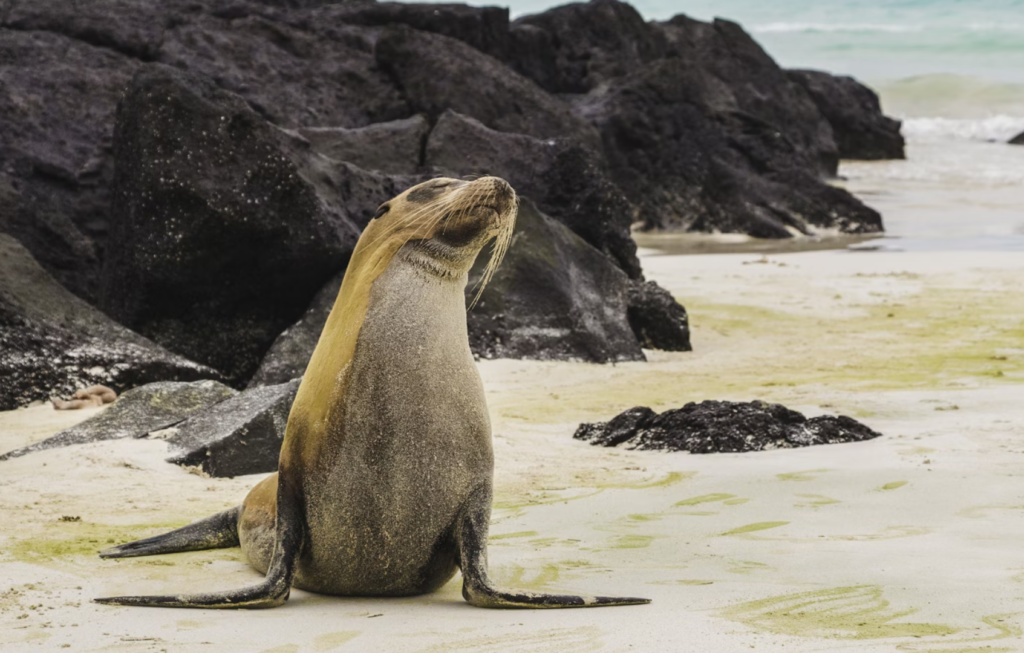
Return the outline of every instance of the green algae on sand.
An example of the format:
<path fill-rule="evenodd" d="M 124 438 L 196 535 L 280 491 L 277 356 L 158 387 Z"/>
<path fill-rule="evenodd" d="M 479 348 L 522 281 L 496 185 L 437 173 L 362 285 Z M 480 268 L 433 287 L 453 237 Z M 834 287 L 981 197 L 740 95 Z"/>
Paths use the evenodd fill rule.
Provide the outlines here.
<path fill-rule="evenodd" d="M 883 590 L 880 586 L 864 585 L 795 593 L 746 602 L 725 608 L 719 613 L 725 618 L 742 623 L 753 628 L 791 636 L 816 637 L 859 640 L 883 638 L 915 638 L 952 635 L 962 629 L 940 624 L 906 622 L 901 619 L 915 613 L 917 609 L 891 610 L 889 601 L 883 598 Z"/>
<path fill-rule="evenodd" d="M 883 589 L 876 585 L 862 585 L 788 594 L 736 604 L 719 611 L 721 616 L 752 628 L 790 636 L 846 640 L 905 639 L 896 645 L 897 650 L 919 653 L 1006 653 L 1015 649 L 991 645 L 1002 640 L 1020 639 L 1023 630 L 1015 623 L 1020 614 L 998 614 L 980 617 L 980 623 L 987 627 L 965 628 L 942 624 L 905 621 L 918 609 L 893 610 L 885 598 Z"/>
<path fill-rule="evenodd" d="M 767 522 L 759 522 L 750 524 L 733 529 L 720 534 L 720 536 L 733 536 L 772 529 L 787 525 L 791 522 L 785 521 L 769 521 Z"/>
<path fill-rule="evenodd" d="M 617 537 L 611 547 L 614 549 L 631 549 L 648 548 L 655 538 L 654 536 L 644 535 L 629 534 Z"/>
<path fill-rule="evenodd" d="M 794 506 L 799 507 L 819 507 L 827 505 L 831 505 L 840 503 L 839 500 L 823 495 L 815 494 L 797 494 L 796 496 L 807 500 L 801 503 L 795 503 Z"/>
<path fill-rule="evenodd" d="M 896 481 L 894 482 L 886 483 L 878 488 L 879 491 L 885 491 L 894 490 L 902 487 L 908 484 L 908 481 Z"/>
<path fill-rule="evenodd" d="M 85 558 L 90 564 L 99 564 L 98 554 L 100 550 L 117 544 L 121 544 L 173 530 L 189 524 L 192 520 L 171 521 L 172 522 L 119 525 L 97 523 L 56 521 L 51 524 L 46 524 L 44 532 L 32 537 L 14 539 L 8 553 L 18 561 L 52 567 L 81 564 Z M 122 564 L 153 566 L 172 566 L 176 563 L 166 556 L 157 556 L 118 561 Z M 212 555 L 218 558 L 239 558 L 238 550 L 223 549 L 206 551 L 206 560 Z"/>
<path fill-rule="evenodd" d="M 548 387 L 518 391 L 515 397 L 495 397 L 491 400 L 498 415 L 524 423 L 593 421 L 594 416 L 613 415 L 631 407 L 674 408 L 686 402 L 706 399 L 756 396 L 763 401 L 786 403 L 792 399 L 794 390 L 814 387 L 816 392 L 860 393 L 889 390 L 945 389 L 952 383 L 968 378 L 984 384 L 1024 384 L 1024 357 L 1019 348 L 1024 339 L 1024 305 L 1016 288 L 1008 286 L 992 290 L 926 287 L 901 297 L 897 318 L 888 317 L 895 305 L 887 302 L 849 305 L 841 315 L 817 314 L 810 316 L 773 308 L 709 301 L 692 295 L 684 298 L 692 323 L 712 338 L 711 354 L 695 360 L 692 354 L 658 352 L 645 364 L 619 364 L 612 375 L 575 374 L 557 390 L 558 400 L 552 400 Z M 783 355 L 733 356 L 724 342 L 756 338 L 765 352 L 787 352 Z M 839 409 L 863 417 L 871 414 L 852 397 Z M 530 414 L 522 414 L 521 405 L 531 405 Z"/>
<path fill-rule="evenodd" d="M 78 556 L 94 556 L 103 548 L 139 539 L 187 525 L 190 521 L 177 521 L 164 523 L 116 525 L 82 522 L 59 521 L 45 526 L 45 534 L 34 537 L 15 540 L 9 552 L 18 559 L 25 562 L 38 563 L 57 560 L 65 561 Z"/>
<path fill-rule="evenodd" d="M 731 499 L 734 499 L 736 495 L 723 493 L 712 493 L 694 497 L 680 501 L 674 504 L 675 507 L 692 506 L 705 503 L 718 502 L 724 502 Z"/>

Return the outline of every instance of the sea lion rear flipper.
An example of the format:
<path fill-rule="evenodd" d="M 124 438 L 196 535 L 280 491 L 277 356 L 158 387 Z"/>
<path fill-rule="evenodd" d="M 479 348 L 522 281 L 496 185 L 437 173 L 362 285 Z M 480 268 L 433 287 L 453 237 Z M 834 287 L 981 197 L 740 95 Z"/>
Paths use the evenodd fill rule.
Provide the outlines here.
<path fill-rule="evenodd" d="M 103 558 L 117 558 L 134 557 L 191 551 L 233 547 L 239 545 L 238 530 L 238 521 L 241 505 L 230 509 L 170 532 L 156 536 L 104 549 L 98 554 Z"/>
<path fill-rule="evenodd" d="M 547 594 L 517 590 L 508 591 L 496 588 L 489 579 L 487 571 L 487 543 L 491 506 L 491 492 L 489 487 L 481 487 L 470 496 L 463 508 L 455 528 L 456 538 L 460 553 L 460 566 L 463 576 L 463 596 L 471 605 L 489 608 L 569 608 L 645 604 L 650 603 L 650 599 L 627 597 L 583 596 Z"/>
<path fill-rule="evenodd" d="M 265 580 L 259 584 L 244 589 L 213 593 L 182 595 L 154 596 L 125 596 L 93 599 L 98 603 L 132 606 L 238 609 L 253 609 L 275 607 L 284 603 L 288 598 L 305 535 L 299 502 L 281 483 L 278 489 L 277 499 L 276 542 Z"/>

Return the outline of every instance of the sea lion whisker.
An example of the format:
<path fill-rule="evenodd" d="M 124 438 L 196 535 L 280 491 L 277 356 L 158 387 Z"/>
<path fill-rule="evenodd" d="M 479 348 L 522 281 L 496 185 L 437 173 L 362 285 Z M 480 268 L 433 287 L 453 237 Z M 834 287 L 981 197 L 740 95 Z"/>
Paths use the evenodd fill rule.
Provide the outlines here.
<path fill-rule="evenodd" d="M 476 285 L 474 298 L 468 307 L 467 312 L 471 311 L 479 301 L 483 292 L 493 277 L 495 272 L 505 256 L 510 245 L 516 216 L 518 212 L 519 200 L 517 195 L 514 210 L 510 214 L 508 222 L 495 237 L 491 247 L 491 255 L 480 280 Z"/>

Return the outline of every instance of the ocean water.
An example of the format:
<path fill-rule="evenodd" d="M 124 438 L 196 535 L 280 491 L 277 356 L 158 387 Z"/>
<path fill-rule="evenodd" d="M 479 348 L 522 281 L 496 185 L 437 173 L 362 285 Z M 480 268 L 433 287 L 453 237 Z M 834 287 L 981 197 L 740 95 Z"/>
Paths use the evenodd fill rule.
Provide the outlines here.
<path fill-rule="evenodd" d="M 1024 0 L 634 0 L 633 4 L 647 19 L 665 19 L 681 12 L 704 21 L 718 16 L 739 22 L 782 67 L 812 68 L 855 77 L 878 91 L 885 112 L 902 120 L 909 159 L 897 162 L 843 162 L 840 171 L 845 185 L 883 213 L 887 227 L 886 249 L 995 249 L 1024 251 L 1024 147 L 1008 146 L 1005 141 L 1024 130 Z M 490 3 L 509 5 L 513 17 L 540 11 L 562 3 L 545 0 L 514 0 Z"/>

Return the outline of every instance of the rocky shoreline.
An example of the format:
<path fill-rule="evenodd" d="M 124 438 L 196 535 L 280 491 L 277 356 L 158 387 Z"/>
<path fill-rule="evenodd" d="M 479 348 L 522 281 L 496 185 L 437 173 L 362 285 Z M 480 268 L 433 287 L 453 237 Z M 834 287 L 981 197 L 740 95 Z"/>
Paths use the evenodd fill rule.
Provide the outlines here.
<path fill-rule="evenodd" d="M 882 115 L 873 92 L 848 78 L 781 69 L 737 24 L 722 20 L 706 23 L 680 16 L 665 22 L 646 22 L 630 5 L 613 0 L 567 5 L 510 22 L 507 9 L 370 2 L 308 2 L 99 0 L 72 8 L 60 0 L 13 0 L 0 10 L 0 233 L 24 265 L 6 267 L 0 278 L 0 316 L 5 324 L 2 401 L 6 409 L 101 381 L 120 391 L 154 381 L 222 380 L 237 388 L 282 384 L 301 376 L 359 233 L 380 203 L 417 181 L 437 175 L 495 174 L 508 179 L 524 198 L 516 239 L 503 266 L 469 317 L 471 346 L 478 356 L 602 362 L 644 360 L 643 349 L 689 350 L 686 310 L 642 273 L 630 227 L 725 232 L 780 239 L 827 230 L 858 234 L 882 231 L 880 215 L 829 181 L 841 157 L 902 157 L 899 124 Z M 64 317 L 54 304 L 37 307 L 9 300 L 17 291 L 31 294 L 55 287 L 104 325 L 100 331 Z"/>

